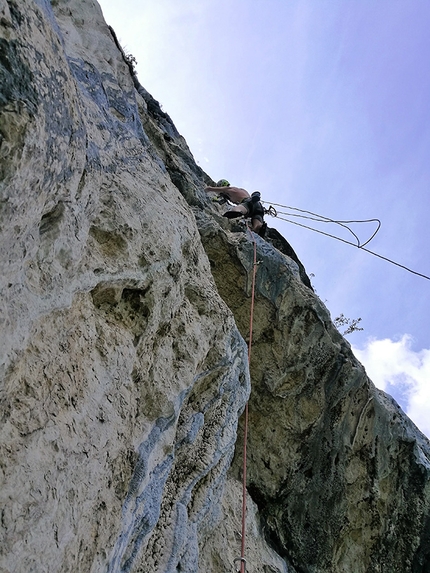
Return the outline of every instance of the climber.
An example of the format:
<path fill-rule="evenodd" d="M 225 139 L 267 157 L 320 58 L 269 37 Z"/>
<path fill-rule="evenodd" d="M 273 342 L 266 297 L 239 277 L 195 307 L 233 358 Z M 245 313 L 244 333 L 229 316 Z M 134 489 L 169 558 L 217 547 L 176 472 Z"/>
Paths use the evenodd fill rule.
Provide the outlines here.
<path fill-rule="evenodd" d="M 264 238 L 267 227 L 267 225 L 264 221 L 264 209 L 260 201 L 261 196 L 259 191 L 254 191 L 251 196 L 245 189 L 231 186 L 227 180 L 221 179 L 217 183 L 215 187 L 209 186 L 204 189 L 208 192 L 216 192 L 221 199 L 227 200 L 235 204 L 233 208 L 223 214 L 223 216 L 230 219 L 240 217 L 251 218 L 251 229 Z"/>

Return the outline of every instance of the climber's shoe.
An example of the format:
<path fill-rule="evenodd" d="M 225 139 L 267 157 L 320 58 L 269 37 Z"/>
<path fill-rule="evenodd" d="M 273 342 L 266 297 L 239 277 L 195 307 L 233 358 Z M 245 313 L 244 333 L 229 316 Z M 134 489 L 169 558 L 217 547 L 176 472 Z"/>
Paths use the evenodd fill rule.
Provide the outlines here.
<path fill-rule="evenodd" d="M 242 212 L 233 210 L 229 210 L 223 214 L 223 217 L 230 219 L 241 217 L 243 217 L 244 216 Z"/>

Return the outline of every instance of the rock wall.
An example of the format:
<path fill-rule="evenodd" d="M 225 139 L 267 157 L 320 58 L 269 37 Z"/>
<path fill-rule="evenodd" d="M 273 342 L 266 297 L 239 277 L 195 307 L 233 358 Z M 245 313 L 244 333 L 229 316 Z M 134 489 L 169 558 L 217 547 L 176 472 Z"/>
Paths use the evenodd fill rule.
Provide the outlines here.
<path fill-rule="evenodd" d="M 1 122 L 2 147 L 1 258 L 2 319 L 1 342 L 1 504 L 2 510 L 1 571 L 71 571 L 170 570 L 180 558 L 193 569 L 197 559 L 198 535 L 203 535 L 213 521 L 235 444 L 237 421 L 250 390 L 245 345 L 229 310 L 217 292 L 193 216 L 145 134 L 140 117 L 146 113 L 146 103 L 136 92 L 133 81 L 95 2 L 36 3 L 30 1 L 2 3 L 1 19 L 3 36 Z"/>
<path fill-rule="evenodd" d="M 404 572 L 424 573 L 430 568 L 429 491 L 430 483 L 429 442 L 405 415 L 391 397 L 376 389 L 351 351 L 350 346 L 333 326 L 327 310 L 318 298 L 292 275 L 287 259 L 259 240 L 256 302 L 251 371 L 252 389 L 249 404 L 248 472 L 248 492 L 258 508 L 260 524 L 265 537 L 281 556 L 299 572 L 337 573 Z M 210 259 L 215 258 L 212 268 L 221 296 L 233 303 L 232 307 L 239 329 L 246 337 L 248 313 L 244 305 L 234 303 L 247 288 L 246 275 L 239 279 L 239 271 L 250 259 L 250 245 L 245 237 L 227 238 L 225 248 L 236 247 L 236 257 L 228 259 L 216 255 L 224 250 L 204 231 L 202 237 Z M 239 479 L 241 472 L 241 438 L 236 456 L 229 477 Z M 235 274 L 237 278 L 227 283 L 224 278 Z"/>
<path fill-rule="evenodd" d="M 221 217 L 222 211 L 203 191 L 210 178 L 196 165 L 186 143 L 153 97 L 141 86 L 94 0 L 0 0 L 0 212 L 1 254 L 0 428 L 1 572 L 229 572 L 240 553 L 242 426 L 239 418 L 249 395 L 247 569 L 254 573 L 424 573 L 430 570 L 430 445 L 390 397 L 376 390 L 334 326 L 325 307 L 313 292 L 302 264 L 286 241 L 271 229 L 265 241 Z M 246 362 L 254 239 L 258 258 L 251 374 Z"/>

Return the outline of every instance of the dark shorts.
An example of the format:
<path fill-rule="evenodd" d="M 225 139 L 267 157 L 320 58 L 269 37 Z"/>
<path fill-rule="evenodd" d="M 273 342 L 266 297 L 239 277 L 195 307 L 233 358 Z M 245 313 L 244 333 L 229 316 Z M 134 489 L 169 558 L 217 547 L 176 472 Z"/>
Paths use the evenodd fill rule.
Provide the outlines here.
<path fill-rule="evenodd" d="M 256 219 L 262 223 L 264 223 L 264 209 L 261 203 L 262 202 L 253 202 L 249 199 L 247 199 L 243 202 L 248 209 L 249 212 L 248 216 L 252 219 Z"/>

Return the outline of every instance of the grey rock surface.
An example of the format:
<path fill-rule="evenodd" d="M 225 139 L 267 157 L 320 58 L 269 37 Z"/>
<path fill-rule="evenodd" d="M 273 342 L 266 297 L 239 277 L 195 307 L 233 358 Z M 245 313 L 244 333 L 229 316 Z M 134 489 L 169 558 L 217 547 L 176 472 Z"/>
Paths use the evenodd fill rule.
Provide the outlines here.
<path fill-rule="evenodd" d="M 142 87 L 95 0 L 0 0 L 0 321 L 0 501 L 1 511 L 0 572 L 187 573 L 232 571 L 241 543 L 242 412 L 250 391 L 249 413 L 246 556 L 251 573 L 425 573 L 430 570 L 430 444 L 391 398 L 374 387 L 346 341 L 333 326 L 328 310 L 313 292 L 303 266 L 292 248 L 274 229 L 265 241 L 222 217 L 223 208 L 211 202 L 203 188 L 213 180 L 195 163 L 187 144 L 156 100 Z M 258 257 L 251 369 L 247 355 L 254 239 Z"/>
<path fill-rule="evenodd" d="M 1 320 L 1 504 L 2 510 L 1 571 L 87 571 L 170 570 L 181 560 L 189 564 L 183 570 L 195 571 L 199 534 L 211 525 L 233 453 L 238 418 L 249 392 L 246 346 L 225 303 L 219 298 L 191 210 L 172 182 L 160 157 L 155 153 L 143 129 L 140 114 L 146 114 L 146 103 L 137 92 L 129 71 L 96 2 L 1 3 L 3 47 L 1 119 Z"/>

